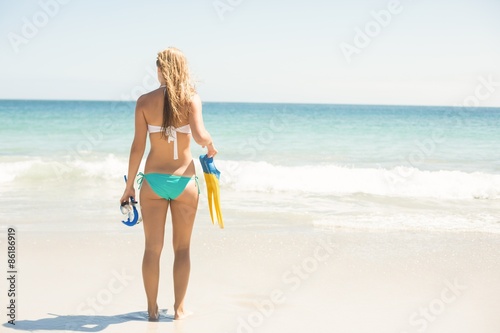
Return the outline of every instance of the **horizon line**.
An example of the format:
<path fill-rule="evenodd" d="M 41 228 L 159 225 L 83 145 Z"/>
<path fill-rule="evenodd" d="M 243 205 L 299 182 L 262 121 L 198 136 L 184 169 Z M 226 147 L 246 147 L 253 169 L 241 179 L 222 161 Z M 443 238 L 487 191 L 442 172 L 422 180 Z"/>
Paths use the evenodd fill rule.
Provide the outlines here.
<path fill-rule="evenodd" d="M 202 103 L 239 104 L 280 104 L 303 105 L 336 105 L 340 106 L 344 105 L 357 106 L 388 106 L 411 107 L 439 107 L 462 108 L 467 108 L 474 109 L 485 108 L 496 109 L 500 108 L 500 105 L 496 106 L 476 106 L 454 105 L 417 104 L 383 104 L 361 103 L 330 103 L 320 102 L 316 103 L 306 102 L 265 102 L 233 101 L 224 101 L 202 100 Z M 20 101 L 43 102 L 96 102 L 135 103 L 135 100 L 119 100 L 89 99 L 24 99 L 14 98 L 12 99 L 0 98 L 0 101 Z"/>

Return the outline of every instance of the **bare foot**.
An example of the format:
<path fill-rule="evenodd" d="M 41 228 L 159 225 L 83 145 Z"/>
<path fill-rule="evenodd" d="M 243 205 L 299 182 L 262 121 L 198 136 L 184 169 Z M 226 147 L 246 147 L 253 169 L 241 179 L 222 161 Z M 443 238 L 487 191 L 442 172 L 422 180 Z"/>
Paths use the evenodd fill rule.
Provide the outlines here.
<path fill-rule="evenodd" d="M 155 322 L 159 321 L 159 316 L 158 305 L 156 305 L 156 309 L 154 313 L 152 313 L 148 308 L 148 321 L 153 322 Z"/>
<path fill-rule="evenodd" d="M 187 311 L 178 309 L 175 313 L 174 320 L 180 320 L 184 319 L 189 316 L 193 314 L 192 313 L 191 311 Z"/>

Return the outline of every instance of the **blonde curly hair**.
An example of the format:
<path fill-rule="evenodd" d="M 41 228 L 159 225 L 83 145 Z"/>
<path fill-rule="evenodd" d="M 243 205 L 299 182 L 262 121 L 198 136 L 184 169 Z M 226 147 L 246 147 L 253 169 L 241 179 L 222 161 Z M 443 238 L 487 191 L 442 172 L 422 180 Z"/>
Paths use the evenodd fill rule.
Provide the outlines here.
<path fill-rule="evenodd" d="M 162 130 L 162 136 L 168 136 L 169 126 L 178 127 L 185 116 L 182 112 L 186 107 L 190 101 L 192 96 L 196 92 L 191 80 L 190 74 L 186 58 L 180 50 L 174 47 L 170 47 L 158 53 L 156 64 L 159 69 L 164 80 L 166 87 L 164 103 Z"/>

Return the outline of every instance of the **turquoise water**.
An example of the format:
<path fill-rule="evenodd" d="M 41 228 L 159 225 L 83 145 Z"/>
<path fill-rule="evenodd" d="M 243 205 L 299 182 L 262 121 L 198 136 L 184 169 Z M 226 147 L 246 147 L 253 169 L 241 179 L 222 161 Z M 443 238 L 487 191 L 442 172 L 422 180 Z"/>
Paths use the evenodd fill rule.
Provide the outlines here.
<path fill-rule="evenodd" d="M 231 160 L 266 161 L 280 165 L 336 164 L 358 167 L 381 167 L 412 166 L 422 170 L 448 170 L 500 172 L 500 109 L 489 108 L 476 110 L 461 108 L 427 107 L 271 104 L 204 103 L 204 116 L 207 126 L 216 139 L 221 152 L 220 158 Z M 134 103 L 120 102 L 0 101 L 0 115 L 4 122 L 0 146 L 2 156 L 38 156 L 59 157 L 67 155 L 112 154 L 126 157 L 133 134 L 133 121 Z"/>
<path fill-rule="evenodd" d="M 235 104 L 206 104 L 207 123 L 214 128 L 219 136 L 229 159 L 272 161 L 279 164 L 308 165 L 312 163 L 330 163 L 360 167 L 380 166 L 391 167 L 413 164 L 420 169 L 429 170 L 500 171 L 500 153 L 498 149 L 500 142 L 500 109 L 487 109 L 476 111 L 455 108 L 331 105 Z"/>
<path fill-rule="evenodd" d="M 500 108 L 467 109 L 463 108 L 399 106 L 221 103 L 204 103 L 203 108 L 205 122 L 219 150 L 217 164 L 222 173 L 221 186 L 226 198 L 224 203 L 227 212 L 252 222 L 260 214 L 280 213 L 280 223 L 305 223 L 313 226 L 384 227 L 432 227 L 473 226 L 474 230 L 497 230 L 500 190 Z M 54 198 L 62 198 L 70 205 L 83 206 L 81 198 L 107 197 L 92 204 L 91 212 L 107 211 L 120 194 L 122 175 L 126 172 L 129 149 L 133 136 L 133 102 L 35 101 L 0 101 L 0 117 L 4 123 L 0 133 L 0 180 L 2 200 L 20 208 L 43 192 L 44 199 L 36 198 L 55 212 L 55 217 L 67 218 L 65 211 L 56 208 Z M 204 153 L 200 147 L 192 146 L 193 156 Z M 23 214 L 17 213 L 12 216 L 22 221 Z M 79 191 L 72 191 L 70 184 L 76 185 Z"/>

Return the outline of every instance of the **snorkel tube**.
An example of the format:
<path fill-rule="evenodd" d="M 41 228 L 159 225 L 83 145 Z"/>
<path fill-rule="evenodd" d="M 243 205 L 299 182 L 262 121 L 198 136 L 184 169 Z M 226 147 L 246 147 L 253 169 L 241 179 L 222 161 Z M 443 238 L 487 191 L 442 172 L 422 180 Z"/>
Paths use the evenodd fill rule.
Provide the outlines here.
<path fill-rule="evenodd" d="M 139 213 L 135 205 L 137 203 L 131 195 L 130 200 L 130 202 L 124 203 L 120 206 L 120 209 L 123 214 L 128 214 L 127 219 L 126 221 L 122 220 L 121 222 L 127 226 L 133 226 L 139 223 L 140 223 L 139 217 Z M 124 176 L 125 182 L 127 182 L 127 178 L 126 175 Z M 128 208 L 125 206 L 129 206 Z"/>

